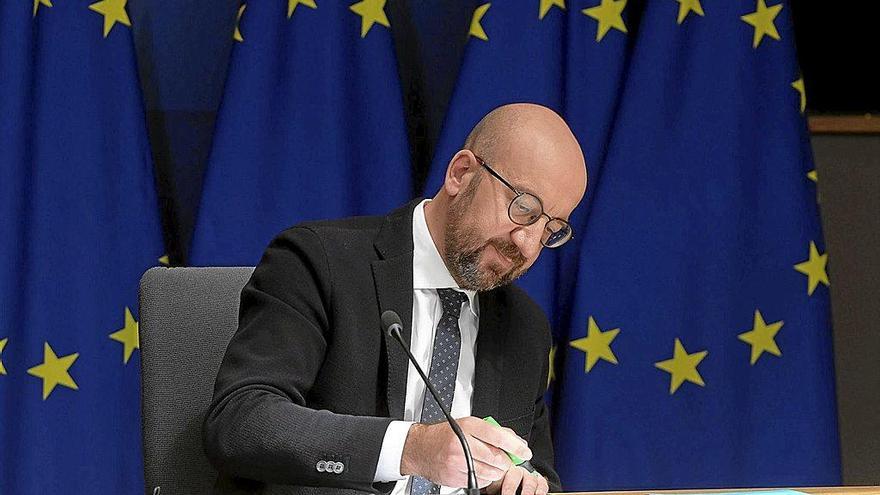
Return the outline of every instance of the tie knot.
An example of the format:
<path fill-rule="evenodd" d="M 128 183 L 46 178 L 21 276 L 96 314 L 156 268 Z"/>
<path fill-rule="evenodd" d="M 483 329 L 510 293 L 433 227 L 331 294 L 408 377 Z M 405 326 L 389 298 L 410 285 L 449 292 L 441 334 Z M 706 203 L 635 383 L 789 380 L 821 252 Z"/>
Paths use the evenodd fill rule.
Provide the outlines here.
<path fill-rule="evenodd" d="M 463 303 L 468 300 L 467 295 L 454 289 L 450 289 L 436 289 L 441 302 L 443 310 L 443 315 L 449 315 L 458 318 L 460 314 L 461 308 Z"/>

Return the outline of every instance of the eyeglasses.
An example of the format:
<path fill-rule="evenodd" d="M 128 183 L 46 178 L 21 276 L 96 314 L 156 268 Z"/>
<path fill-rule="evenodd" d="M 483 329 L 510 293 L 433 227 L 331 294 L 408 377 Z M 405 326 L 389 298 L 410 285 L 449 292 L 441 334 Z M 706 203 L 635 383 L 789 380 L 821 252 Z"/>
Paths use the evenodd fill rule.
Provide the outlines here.
<path fill-rule="evenodd" d="M 573 237 L 573 230 L 570 224 L 565 220 L 547 215 L 544 211 L 542 201 L 536 196 L 527 192 L 520 191 L 512 185 L 493 169 L 479 156 L 474 155 L 478 162 L 494 177 L 516 194 L 509 204 L 508 213 L 510 220 L 517 225 L 528 226 L 534 224 L 543 216 L 548 217 L 542 231 L 541 244 L 549 248 L 556 248 L 561 246 Z"/>

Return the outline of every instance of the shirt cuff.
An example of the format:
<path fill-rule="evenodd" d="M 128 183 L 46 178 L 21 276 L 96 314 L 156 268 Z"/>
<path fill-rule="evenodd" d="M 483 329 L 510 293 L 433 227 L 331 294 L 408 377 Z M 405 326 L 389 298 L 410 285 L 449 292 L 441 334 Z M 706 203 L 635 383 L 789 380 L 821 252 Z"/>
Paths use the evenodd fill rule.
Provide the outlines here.
<path fill-rule="evenodd" d="M 386 430 L 381 449 L 373 482 L 387 482 L 401 480 L 405 478 L 400 472 L 400 463 L 405 442 L 410 428 L 415 423 L 407 421 L 399 421 L 395 420 L 390 423 Z"/>

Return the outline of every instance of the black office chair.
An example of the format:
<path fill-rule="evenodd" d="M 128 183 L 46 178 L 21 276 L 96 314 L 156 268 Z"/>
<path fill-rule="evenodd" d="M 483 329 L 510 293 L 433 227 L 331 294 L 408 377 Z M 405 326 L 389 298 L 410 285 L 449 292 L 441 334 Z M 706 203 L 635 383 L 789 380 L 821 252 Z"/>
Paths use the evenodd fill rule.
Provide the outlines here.
<path fill-rule="evenodd" d="M 201 430 L 204 415 L 211 401 L 215 378 L 227 345 L 237 327 L 240 292 L 254 270 L 251 266 L 226 268 L 153 268 L 145 273 L 140 282 L 140 323 L 142 422 L 145 488 L 147 494 L 210 494 L 218 474 L 203 452 Z"/>

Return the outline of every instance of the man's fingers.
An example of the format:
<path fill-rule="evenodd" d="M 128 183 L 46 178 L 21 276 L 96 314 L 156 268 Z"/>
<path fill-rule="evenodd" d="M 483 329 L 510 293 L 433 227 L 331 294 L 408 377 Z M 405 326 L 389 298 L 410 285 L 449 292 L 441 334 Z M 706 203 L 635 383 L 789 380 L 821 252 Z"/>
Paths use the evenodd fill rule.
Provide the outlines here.
<path fill-rule="evenodd" d="M 502 483 L 501 495 L 514 495 L 522 480 L 525 472 L 526 471 L 520 468 L 514 467 L 507 472 Z M 523 495 L 527 495 L 524 492 Z"/>
<path fill-rule="evenodd" d="M 478 460 L 484 463 L 491 465 L 500 470 L 506 471 L 513 465 L 505 452 L 492 445 L 488 444 L 477 438 L 471 436 L 468 442 L 475 462 Z"/>
<path fill-rule="evenodd" d="M 499 481 L 500 480 L 494 480 L 486 479 L 478 477 L 477 480 L 479 489 L 480 488 L 485 488 L 489 487 L 492 483 Z M 462 487 L 466 487 L 467 486 L 467 482 L 465 479 L 464 485 L 463 483 Z"/>
<path fill-rule="evenodd" d="M 474 462 L 475 473 L 478 478 L 483 480 L 487 480 L 490 482 L 500 480 L 505 476 L 505 469 L 499 469 L 492 465 L 479 461 L 475 459 Z"/>
<path fill-rule="evenodd" d="M 468 475 L 465 473 L 455 473 L 455 474 L 435 482 L 436 484 L 441 485 L 455 487 L 468 487 Z M 478 488 L 484 488 L 490 485 L 491 481 L 477 477 Z"/>
<path fill-rule="evenodd" d="M 444 476 L 437 480 L 430 480 L 439 485 L 454 487 L 468 487 L 468 476 L 466 472 L 456 472 L 450 472 L 448 475 Z M 477 473 L 477 486 L 480 488 L 485 488 L 487 487 L 497 480 L 482 478 Z"/>
<path fill-rule="evenodd" d="M 549 485 L 547 479 L 542 476 L 534 476 L 538 481 L 538 485 L 535 492 L 536 495 L 547 495 L 549 491 Z"/>
<path fill-rule="evenodd" d="M 523 476 L 522 482 L 522 486 L 521 495 L 536 495 L 536 490 L 538 487 L 539 481 L 539 477 L 530 473 Z M 527 472 L 524 469 L 518 468 L 519 471 Z"/>
<path fill-rule="evenodd" d="M 486 443 L 500 449 L 513 454 L 525 460 L 531 459 L 532 453 L 525 440 L 519 437 L 509 429 L 505 428 L 499 428 L 484 422 L 477 423 L 475 422 L 472 429 L 469 433 L 473 436 Z"/>
<path fill-rule="evenodd" d="M 502 480 L 497 480 L 493 482 L 486 488 L 485 493 L 489 495 L 500 495 L 501 485 L 502 487 L 503 477 Z"/>

